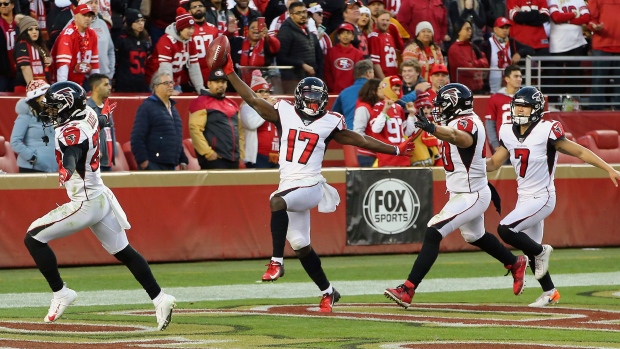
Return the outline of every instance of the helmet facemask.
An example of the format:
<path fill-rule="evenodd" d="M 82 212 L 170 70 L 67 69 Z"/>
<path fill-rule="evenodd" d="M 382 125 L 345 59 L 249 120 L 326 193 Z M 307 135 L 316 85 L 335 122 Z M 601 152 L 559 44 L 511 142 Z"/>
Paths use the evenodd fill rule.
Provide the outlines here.
<path fill-rule="evenodd" d="M 534 109 L 532 105 L 524 103 L 515 103 L 513 100 L 511 103 L 511 113 L 512 123 L 518 125 L 524 125 L 533 122 L 531 119 Z M 531 114 L 526 116 L 521 114 L 517 114 L 516 110 L 518 106 L 524 106 L 529 107 L 531 108 L 530 113 Z"/>
<path fill-rule="evenodd" d="M 295 90 L 295 108 L 307 116 L 312 117 L 316 117 L 324 114 L 328 99 L 328 95 L 327 88 L 321 80 L 316 78 L 311 77 L 302 79 Z"/>
<path fill-rule="evenodd" d="M 304 91 L 302 94 L 302 107 L 303 105 L 302 111 L 307 115 L 311 116 L 315 116 L 319 115 L 324 107 L 321 100 L 322 92 L 310 91 Z"/>

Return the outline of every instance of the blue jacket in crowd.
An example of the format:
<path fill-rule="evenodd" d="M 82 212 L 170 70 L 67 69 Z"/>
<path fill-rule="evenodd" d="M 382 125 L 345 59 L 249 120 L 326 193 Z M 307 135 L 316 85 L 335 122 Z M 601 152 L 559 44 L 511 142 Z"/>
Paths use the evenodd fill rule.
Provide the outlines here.
<path fill-rule="evenodd" d="M 360 78 L 355 80 L 354 84 L 347 88 L 343 90 L 337 98 L 332 108 L 333 111 L 343 114 L 345 116 L 345 120 L 348 129 L 353 129 L 354 116 L 356 103 L 358 99 L 358 94 L 362 87 L 369 79 L 364 78 Z"/>

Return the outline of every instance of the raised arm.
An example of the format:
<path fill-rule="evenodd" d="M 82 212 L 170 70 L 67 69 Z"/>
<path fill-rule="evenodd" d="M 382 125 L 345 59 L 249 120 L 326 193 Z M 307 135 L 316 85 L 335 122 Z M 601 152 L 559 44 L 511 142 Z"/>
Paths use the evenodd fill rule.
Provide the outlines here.
<path fill-rule="evenodd" d="M 450 127 L 444 126 L 436 125 L 429 121 L 421 107 L 417 116 L 418 120 L 415 124 L 416 126 L 433 135 L 439 139 L 455 145 L 460 148 L 469 148 L 473 143 L 473 137 L 470 133 Z"/>
<path fill-rule="evenodd" d="M 608 172 L 610 178 L 616 187 L 618 187 L 618 181 L 620 181 L 620 173 L 599 157 L 590 150 L 578 144 L 564 138 L 556 141 L 554 144 L 555 149 L 562 153 L 576 157 L 587 163 L 599 168 Z"/>
<path fill-rule="evenodd" d="M 345 129 L 346 130 L 341 130 L 334 133 L 333 138 L 335 140 L 339 143 L 345 145 L 351 145 L 377 152 L 386 154 L 395 155 L 411 156 L 411 151 L 412 153 L 415 147 L 412 138 L 407 139 L 397 146 L 390 145 L 377 140 L 374 138 L 366 135 L 362 135 L 353 131 Z"/>
<path fill-rule="evenodd" d="M 228 80 L 237 92 L 247 104 L 257 111 L 260 116 L 267 121 L 274 123 L 278 121 L 279 116 L 277 110 L 270 103 L 256 95 L 249 86 L 238 77 L 234 70 L 233 63 L 229 53 L 227 59 L 227 63 L 222 68 L 225 74 L 227 74 Z"/>

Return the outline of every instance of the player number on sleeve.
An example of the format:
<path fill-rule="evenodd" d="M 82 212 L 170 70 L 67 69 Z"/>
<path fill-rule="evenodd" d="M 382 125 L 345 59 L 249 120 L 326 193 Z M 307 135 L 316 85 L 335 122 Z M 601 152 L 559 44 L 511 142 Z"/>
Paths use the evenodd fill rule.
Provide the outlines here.
<path fill-rule="evenodd" d="M 289 132 L 287 139 L 287 144 L 286 161 L 293 162 L 293 153 L 298 140 L 301 142 L 306 143 L 303 151 L 298 161 L 297 162 L 305 165 L 308 161 L 313 152 L 317 145 L 319 140 L 319 135 L 314 133 L 303 131 L 299 131 L 292 128 Z"/>

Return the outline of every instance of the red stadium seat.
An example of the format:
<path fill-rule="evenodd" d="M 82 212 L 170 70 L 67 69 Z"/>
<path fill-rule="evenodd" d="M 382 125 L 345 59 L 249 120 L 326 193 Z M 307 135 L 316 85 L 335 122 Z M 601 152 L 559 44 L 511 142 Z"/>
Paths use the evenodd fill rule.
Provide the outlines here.
<path fill-rule="evenodd" d="M 129 165 L 119 142 L 115 142 L 115 159 L 114 163 L 112 167 L 112 171 L 128 171 L 130 170 Z"/>
<path fill-rule="evenodd" d="M 620 137 L 617 130 L 596 130 L 588 132 L 583 136 L 578 139 L 578 143 L 589 149 L 608 163 L 620 163 Z"/>
<path fill-rule="evenodd" d="M 134 171 L 138 171 L 138 166 L 136 162 L 132 152 L 131 151 L 131 145 L 130 140 L 122 145 L 122 150 L 124 154 L 130 170 Z"/>
<path fill-rule="evenodd" d="M 19 171 L 17 164 L 16 158 L 16 154 L 13 152 L 9 142 L 4 140 L 6 139 L 2 136 L 0 136 L 0 170 L 9 173 L 18 173 Z"/>
<path fill-rule="evenodd" d="M 343 145 L 342 148 L 343 148 L 344 156 L 344 161 L 345 167 L 360 167 L 358 162 L 357 155 L 357 147 L 350 145 Z"/>
<path fill-rule="evenodd" d="M 183 148 L 186 155 L 188 159 L 188 170 L 199 170 L 201 169 L 196 156 L 195 150 L 193 146 L 191 138 L 188 138 L 183 140 Z"/>
<path fill-rule="evenodd" d="M 582 164 L 585 163 L 578 158 L 568 155 L 561 153 L 559 153 L 558 160 L 558 164 Z M 565 135 L 566 139 L 574 142 L 577 143 L 576 139 L 575 138 L 571 133 L 565 131 Z"/>

